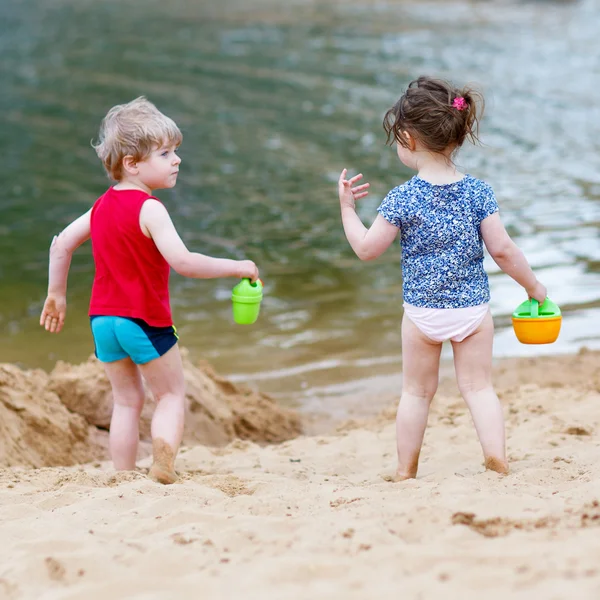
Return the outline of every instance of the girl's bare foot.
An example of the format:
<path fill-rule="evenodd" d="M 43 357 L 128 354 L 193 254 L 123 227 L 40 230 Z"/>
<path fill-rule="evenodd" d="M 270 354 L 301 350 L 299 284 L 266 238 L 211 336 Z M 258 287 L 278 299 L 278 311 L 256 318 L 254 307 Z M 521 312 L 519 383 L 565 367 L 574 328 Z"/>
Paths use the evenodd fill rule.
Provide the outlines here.
<path fill-rule="evenodd" d="M 394 482 L 399 482 L 404 481 L 410 479 L 416 479 L 418 469 L 419 453 L 417 453 L 412 459 L 409 464 L 408 469 L 404 470 L 399 467 L 395 473 L 391 475 L 387 475 L 383 477 L 385 481 Z"/>
<path fill-rule="evenodd" d="M 405 481 L 409 479 L 413 479 L 416 478 L 416 474 L 414 475 L 407 475 L 396 472 L 396 473 L 388 475 L 384 475 L 383 478 L 385 481 L 394 483 L 399 482 Z"/>
<path fill-rule="evenodd" d="M 162 484 L 173 484 L 177 479 L 177 475 L 175 471 L 174 464 L 175 456 L 172 448 L 162 439 L 158 438 L 153 441 L 153 463 L 149 471 L 149 477 L 154 480 Z"/>
<path fill-rule="evenodd" d="M 501 474 L 506 475 L 509 473 L 509 469 L 507 461 L 503 460 L 493 457 L 485 457 L 485 467 L 487 470 L 491 470 Z"/>

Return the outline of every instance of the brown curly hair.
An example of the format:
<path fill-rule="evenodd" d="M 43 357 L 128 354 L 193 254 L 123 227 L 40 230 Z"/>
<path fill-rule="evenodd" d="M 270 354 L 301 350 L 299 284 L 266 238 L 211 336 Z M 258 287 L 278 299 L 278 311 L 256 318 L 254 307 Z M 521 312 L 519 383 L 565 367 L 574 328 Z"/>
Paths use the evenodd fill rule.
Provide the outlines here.
<path fill-rule="evenodd" d="M 479 123 L 484 111 L 484 100 L 481 93 L 470 87 L 459 89 L 448 82 L 426 76 L 422 76 L 410 83 L 406 91 L 396 103 L 386 113 L 383 120 L 383 127 L 386 133 L 388 145 L 396 142 L 405 147 L 410 148 L 409 141 L 404 133 L 408 133 L 417 140 L 428 150 L 435 153 L 444 153 L 449 149 L 453 152 L 462 146 L 467 137 L 473 144 L 478 143 Z M 465 107 L 461 110 L 454 106 L 455 99 L 464 98 L 464 103 L 458 100 L 458 104 Z"/>

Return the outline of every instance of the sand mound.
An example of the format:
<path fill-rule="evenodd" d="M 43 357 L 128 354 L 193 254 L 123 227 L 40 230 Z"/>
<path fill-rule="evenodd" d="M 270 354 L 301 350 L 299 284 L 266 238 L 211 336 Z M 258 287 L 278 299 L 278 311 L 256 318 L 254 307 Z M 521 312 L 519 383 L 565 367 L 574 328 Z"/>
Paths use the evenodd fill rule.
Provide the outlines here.
<path fill-rule="evenodd" d="M 82 416 L 70 412 L 61 402 L 59 397 L 47 388 L 48 375 L 41 370 L 23 371 L 13 365 L 4 364 L 0 366 L 0 466 L 26 465 L 35 467 L 57 465 L 68 465 L 92 460 L 96 457 L 106 457 L 106 443 L 101 433 L 95 428 L 90 426 Z"/>
<path fill-rule="evenodd" d="M 26 465 L 35 467 L 72 464 L 107 459 L 107 435 L 112 407 L 112 394 L 101 364 L 93 357 L 78 366 L 60 362 L 49 375 L 41 370 L 23 371 L 12 365 L 0 365 L 0 466 Z M 185 376 L 187 385 L 187 417 L 184 444 L 224 445 L 236 438 L 246 439 L 259 443 L 280 442 L 297 436 L 301 430 L 300 418 L 295 411 L 278 406 L 269 396 L 235 385 L 215 373 L 209 365 L 194 366 L 183 351 Z M 141 420 L 140 437 L 143 442 L 150 439 L 150 421 L 155 405 L 152 397 L 148 392 Z M 141 456 L 148 452 L 149 444 L 141 444 Z"/>

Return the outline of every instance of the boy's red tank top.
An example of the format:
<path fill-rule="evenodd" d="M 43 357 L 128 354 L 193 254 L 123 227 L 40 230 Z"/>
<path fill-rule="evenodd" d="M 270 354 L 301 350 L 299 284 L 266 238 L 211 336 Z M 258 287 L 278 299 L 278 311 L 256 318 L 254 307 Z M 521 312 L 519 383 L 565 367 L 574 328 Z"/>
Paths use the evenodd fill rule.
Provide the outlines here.
<path fill-rule="evenodd" d="M 144 320 L 150 326 L 167 327 L 172 325 L 168 286 L 170 268 L 152 240 L 144 235 L 139 224 L 140 211 L 144 202 L 150 198 L 155 198 L 140 190 L 115 190 L 111 187 L 94 204 L 91 214 L 91 237 L 95 267 L 95 276 L 92 291 L 89 315 L 130 317 Z"/>

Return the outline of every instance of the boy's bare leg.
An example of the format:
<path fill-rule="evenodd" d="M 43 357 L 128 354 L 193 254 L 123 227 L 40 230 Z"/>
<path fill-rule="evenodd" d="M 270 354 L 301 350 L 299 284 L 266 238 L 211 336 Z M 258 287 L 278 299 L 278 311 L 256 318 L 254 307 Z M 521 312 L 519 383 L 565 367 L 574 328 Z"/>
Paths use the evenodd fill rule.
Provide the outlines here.
<path fill-rule="evenodd" d="M 104 364 L 105 371 L 111 384 L 113 396 L 113 409 L 110 427 L 109 441 L 110 453 L 116 470 L 135 470 L 139 438 L 139 420 L 145 397 L 141 377 L 138 368 L 129 357 L 113 362 Z"/>
<path fill-rule="evenodd" d="M 176 344 L 164 355 L 144 365 L 140 365 L 140 369 L 150 388 L 157 402 L 151 425 L 154 460 L 149 475 L 161 483 L 167 484 L 175 482 L 177 478 L 174 466 L 175 459 L 183 436 L 185 404 L 185 386 L 182 362 L 178 346 Z"/>
<path fill-rule="evenodd" d="M 492 315 L 488 313 L 481 325 L 473 334 L 461 342 L 452 342 L 458 387 L 469 409 L 483 450 L 486 469 L 490 469 L 504 474 L 508 473 L 508 463 L 506 459 L 504 418 L 501 405 L 492 385 L 492 353 L 494 329 Z"/>
<path fill-rule="evenodd" d="M 430 405 L 438 386 L 440 352 L 442 345 L 427 338 L 405 314 L 402 324 L 402 351 L 403 373 L 402 394 L 397 412 L 396 421 L 398 468 L 393 480 L 398 481 L 416 477 L 420 452 L 426 427 Z"/>

